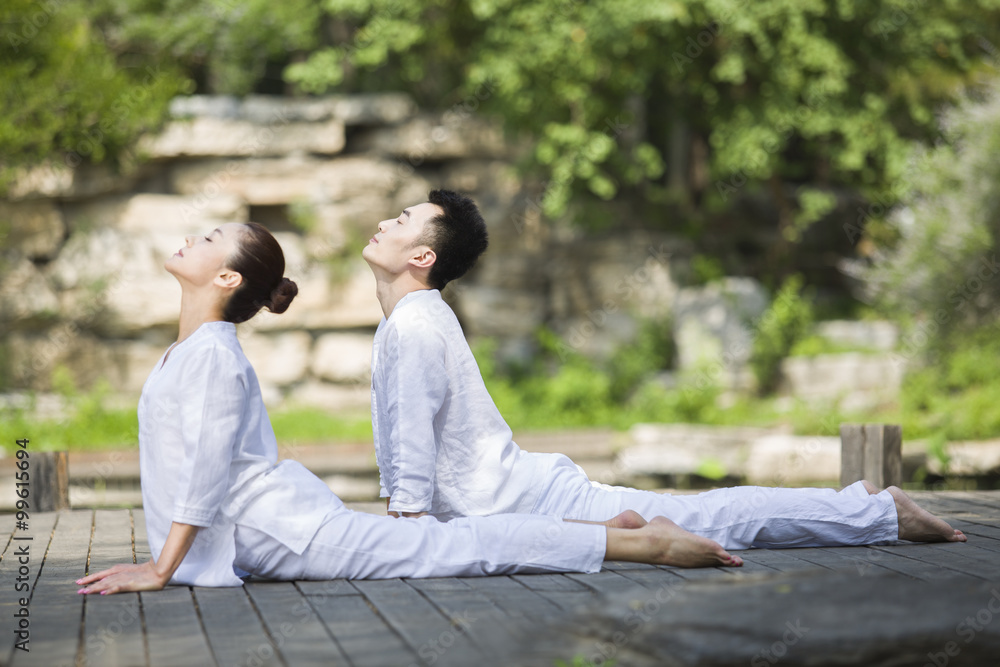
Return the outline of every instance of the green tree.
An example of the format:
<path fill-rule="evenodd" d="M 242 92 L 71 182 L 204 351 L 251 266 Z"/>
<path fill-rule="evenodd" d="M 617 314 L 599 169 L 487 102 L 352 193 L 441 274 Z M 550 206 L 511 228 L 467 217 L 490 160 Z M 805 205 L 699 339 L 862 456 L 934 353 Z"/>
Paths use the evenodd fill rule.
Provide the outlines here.
<path fill-rule="evenodd" d="M 0 60 L 4 68 L 0 80 L 0 192 L 9 185 L 19 169 L 52 160 L 74 166 L 82 161 L 120 163 L 127 149 L 141 133 L 160 123 L 169 99 L 186 89 L 184 79 L 172 65 L 142 54 L 113 50 L 94 21 L 90 4 L 74 0 L 39 2 L 28 0 L 6 0 L 0 7 L 0 25 L 3 31 L 0 41 Z"/>
<path fill-rule="evenodd" d="M 306 62 L 289 66 L 285 76 L 311 92 L 404 83 L 424 99 L 445 107 L 487 89 L 485 106 L 537 140 L 530 160 L 546 184 L 539 207 L 552 218 L 563 214 L 575 196 L 609 199 L 623 189 L 638 189 L 652 202 L 665 201 L 665 185 L 684 181 L 678 170 L 697 172 L 684 185 L 709 207 L 730 207 L 736 194 L 763 190 L 778 204 L 784 235 L 791 240 L 835 203 L 833 188 L 847 186 L 871 195 L 886 193 L 901 173 L 909 140 L 935 137 L 934 112 L 985 59 L 980 40 L 995 39 L 1000 25 L 997 0 L 926 2 L 915 0 L 699 0 L 664 2 L 641 0 L 418 0 L 325 0 L 324 7 L 347 31 L 348 39 L 317 50 Z M 706 164 L 687 164 L 681 152 L 707 153 Z"/>

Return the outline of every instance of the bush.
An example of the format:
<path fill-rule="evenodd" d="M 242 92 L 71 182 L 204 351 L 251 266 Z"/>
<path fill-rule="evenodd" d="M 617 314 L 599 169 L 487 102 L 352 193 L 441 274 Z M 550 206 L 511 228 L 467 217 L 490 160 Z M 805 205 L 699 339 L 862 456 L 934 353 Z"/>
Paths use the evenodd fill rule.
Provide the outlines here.
<path fill-rule="evenodd" d="M 812 307 L 802 296 L 802 277 L 793 275 L 785 281 L 768 310 L 762 315 L 758 323 L 750 363 L 758 383 L 758 389 L 761 394 L 770 393 L 775 389 L 780 378 L 780 367 L 782 360 L 788 356 L 796 342 L 805 336 L 813 321 Z"/>

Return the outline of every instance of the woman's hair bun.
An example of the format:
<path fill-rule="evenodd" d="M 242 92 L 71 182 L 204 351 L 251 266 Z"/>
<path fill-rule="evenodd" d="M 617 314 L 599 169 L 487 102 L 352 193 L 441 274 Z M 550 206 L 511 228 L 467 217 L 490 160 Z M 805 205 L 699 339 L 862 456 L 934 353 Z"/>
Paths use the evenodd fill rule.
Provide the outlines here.
<path fill-rule="evenodd" d="M 286 277 L 283 277 L 277 287 L 271 293 L 270 303 L 268 305 L 268 309 L 272 312 L 278 314 L 285 312 L 298 292 L 297 284 L 293 281 Z"/>

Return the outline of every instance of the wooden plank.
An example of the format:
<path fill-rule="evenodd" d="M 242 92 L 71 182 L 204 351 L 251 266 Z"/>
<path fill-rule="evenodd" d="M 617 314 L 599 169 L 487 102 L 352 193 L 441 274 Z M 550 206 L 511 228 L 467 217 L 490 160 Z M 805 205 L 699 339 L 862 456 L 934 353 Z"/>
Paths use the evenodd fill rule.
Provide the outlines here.
<path fill-rule="evenodd" d="M 880 562 L 886 558 L 884 552 L 863 547 L 854 547 L 847 550 L 838 552 L 825 548 L 807 548 L 791 550 L 797 558 L 814 564 L 823 568 L 843 573 L 864 576 L 881 573 L 887 573 L 893 571 L 882 566 Z"/>
<path fill-rule="evenodd" d="M 84 609 L 84 637 L 82 649 L 86 665 L 120 665 L 124 666 L 146 664 L 146 650 L 140 603 L 138 593 L 125 593 L 111 597 L 93 596 L 86 598 Z M 96 510 L 94 514 L 92 539 L 90 544 L 88 573 L 99 572 L 116 564 L 133 562 L 131 515 L 128 510 Z"/>
<path fill-rule="evenodd" d="M 31 652 L 15 651 L 11 663 L 16 666 L 74 664 L 80 645 L 85 598 L 75 593 L 80 587 L 74 583 L 85 571 L 92 530 L 93 514 L 91 510 L 63 511 L 57 513 L 55 525 L 46 552 L 33 553 L 32 558 L 44 559 L 40 575 L 37 580 L 31 598 Z"/>
<path fill-rule="evenodd" d="M 323 597 L 328 596 L 361 595 L 360 591 L 351 584 L 350 580 L 338 579 L 333 580 L 309 581 L 304 580 L 295 582 L 297 587 L 303 595 L 310 596 L 318 596 Z"/>
<path fill-rule="evenodd" d="M 778 550 L 766 549 L 752 549 L 742 553 L 745 562 L 751 562 L 766 566 L 780 572 L 798 572 L 812 570 L 823 569 L 822 566 L 796 558 L 792 553 L 795 549 Z"/>
<path fill-rule="evenodd" d="M 512 579 L 533 590 L 538 591 L 582 591 L 586 589 L 582 584 L 569 578 L 562 574 L 517 574 L 511 576 Z"/>
<path fill-rule="evenodd" d="M 262 622 L 243 587 L 221 588 L 196 587 L 193 591 L 207 639 L 217 663 L 224 666 L 253 664 L 262 667 L 283 664 L 268 637 Z"/>
<path fill-rule="evenodd" d="M 436 656 L 434 665 L 467 665 L 482 662 L 485 657 L 466 635 L 454 633 L 452 624 L 419 592 L 399 579 L 355 581 L 354 585 L 358 588 L 393 629 L 419 657 L 430 653 Z M 438 650 L 442 638 L 455 639 L 442 655 Z"/>
<path fill-rule="evenodd" d="M 264 654 L 268 654 L 273 644 L 285 662 L 291 665 L 305 664 L 348 665 L 347 659 L 316 613 L 306 597 L 290 582 L 273 582 L 269 583 L 249 583 L 244 586 L 267 630 L 270 640 L 262 639 L 254 649 Z"/>
<path fill-rule="evenodd" d="M 621 572 L 622 575 L 649 590 L 657 592 L 673 590 L 684 584 L 685 580 L 677 575 L 672 570 L 660 569 L 655 568 L 651 570 L 629 570 Z"/>
<path fill-rule="evenodd" d="M 215 661 L 201 624 L 190 588 L 186 586 L 169 586 L 165 590 L 138 594 L 145 622 L 150 667 L 175 667 L 179 665 L 215 665 Z"/>
<path fill-rule="evenodd" d="M 135 562 L 139 563 L 148 561 L 152 558 L 147 536 L 144 511 L 141 509 L 131 509 L 134 541 Z"/>
<path fill-rule="evenodd" d="M 441 580 L 431 581 L 431 585 L 421 586 L 421 580 L 408 580 L 407 583 L 417 588 L 452 624 L 451 635 L 439 638 L 437 645 L 420 654 L 420 658 L 430 663 L 437 663 L 438 654 L 443 654 L 459 634 L 468 636 L 474 644 L 490 657 L 493 664 L 506 663 L 505 657 L 511 657 L 511 650 L 521 636 L 532 629 L 534 623 L 523 617 L 510 617 L 485 596 L 456 579 L 450 582 Z M 461 587 L 448 585 L 462 583 Z"/>
<path fill-rule="evenodd" d="M 596 593 L 604 595 L 624 594 L 629 595 L 637 594 L 645 589 L 637 583 L 618 573 L 610 571 L 603 571 L 595 574 L 567 574 L 566 576 L 580 583 Z"/>
<path fill-rule="evenodd" d="M 991 552 L 966 543 L 935 543 L 933 544 L 915 544 L 902 547 L 874 547 L 882 550 L 897 549 L 900 555 L 978 578 L 989 580 L 1000 580 L 1000 560 Z"/>
<path fill-rule="evenodd" d="M 522 615 L 529 619 L 537 621 L 544 621 L 560 611 L 559 607 L 550 601 L 507 576 L 493 577 L 469 578 L 465 580 L 470 587 L 482 593 L 496 605 L 510 616 Z"/>
<path fill-rule="evenodd" d="M 654 565 L 643 563 L 637 563 L 625 561 L 605 561 L 603 564 L 602 569 L 615 571 L 645 569 L 655 569 Z"/>
<path fill-rule="evenodd" d="M 361 594 L 324 597 L 308 596 L 309 601 L 331 635 L 335 637 L 343 652 L 354 667 L 380 667 L 384 665 L 409 665 L 419 662 L 416 653 L 407 647 L 402 638 L 395 632 Z"/>
<path fill-rule="evenodd" d="M 0 617 L 14 619 L 13 614 L 19 610 L 18 600 L 26 594 L 32 594 L 37 584 L 39 575 L 42 568 L 43 556 L 47 550 L 58 515 L 53 513 L 29 514 L 27 530 L 12 529 L 0 565 Z M 0 635 L 0 664 L 11 664 L 15 641 L 14 628 Z M 28 570 L 27 574 L 20 574 L 22 564 L 18 562 L 18 553 L 26 544 L 29 548 L 30 560 L 25 566 Z M 18 591 L 15 587 L 26 583 L 30 586 L 28 591 Z M 29 605 L 29 614 L 35 614 L 34 605 Z"/>

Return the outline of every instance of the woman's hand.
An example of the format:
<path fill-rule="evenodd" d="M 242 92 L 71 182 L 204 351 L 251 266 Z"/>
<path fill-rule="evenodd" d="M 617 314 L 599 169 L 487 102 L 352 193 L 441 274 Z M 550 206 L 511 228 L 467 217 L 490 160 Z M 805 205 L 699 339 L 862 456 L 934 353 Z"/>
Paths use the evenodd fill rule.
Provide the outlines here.
<path fill-rule="evenodd" d="M 103 595 L 121 592 L 162 590 L 169 580 L 169 574 L 166 578 L 161 574 L 157 572 L 154 562 L 151 560 L 142 564 L 120 564 L 113 567 L 80 579 L 76 583 L 85 586 L 78 590 L 79 594 L 99 593 Z"/>

